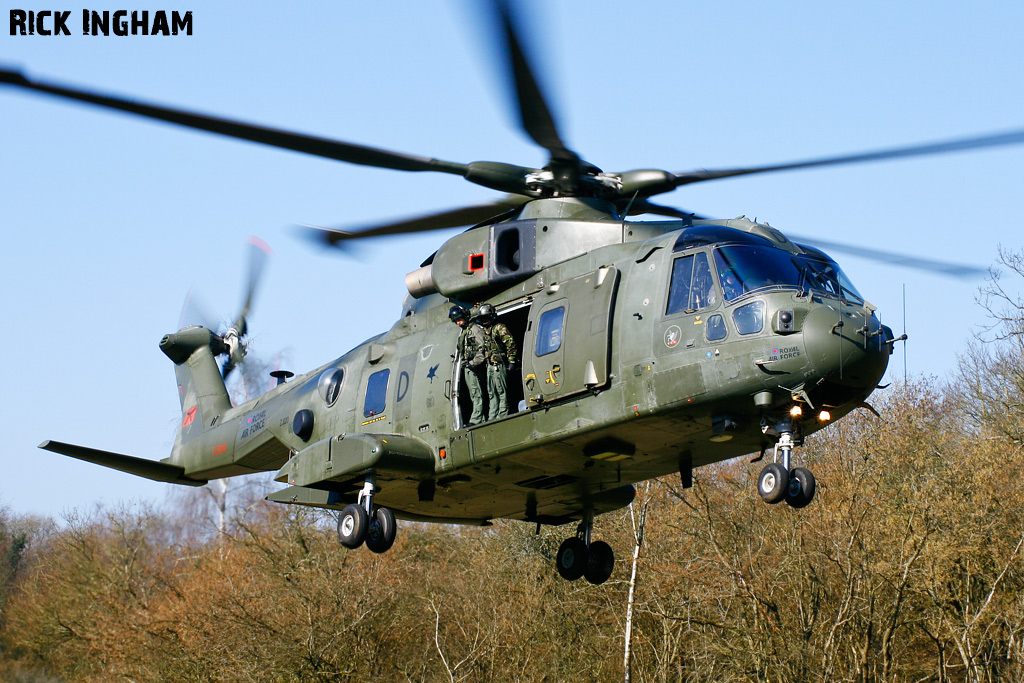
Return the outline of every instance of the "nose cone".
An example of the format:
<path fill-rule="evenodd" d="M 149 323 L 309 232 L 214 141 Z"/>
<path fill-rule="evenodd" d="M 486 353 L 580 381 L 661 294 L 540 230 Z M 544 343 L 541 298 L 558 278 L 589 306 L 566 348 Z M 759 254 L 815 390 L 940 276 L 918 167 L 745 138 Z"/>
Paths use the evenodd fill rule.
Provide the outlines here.
<path fill-rule="evenodd" d="M 870 389 L 875 387 L 884 375 L 891 351 L 892 332 L 888 327 L 881 325 L 877 318 L 863 309 L 852 306 L 837 306 L 838 310 L 826 305 L 822 305 L 808 313 L 803 325 L 805 347 L 814 372 L 825 377 L 832 383 L 858 389 Z"/>

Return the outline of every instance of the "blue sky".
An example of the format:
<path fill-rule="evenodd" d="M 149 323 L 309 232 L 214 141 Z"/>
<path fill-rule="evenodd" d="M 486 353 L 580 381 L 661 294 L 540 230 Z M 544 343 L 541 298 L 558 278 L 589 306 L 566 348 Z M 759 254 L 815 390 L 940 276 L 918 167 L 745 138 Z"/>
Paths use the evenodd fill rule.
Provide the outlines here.
<path fill-rule="evenodd" d="M 155 459 L 167 456 L 180 417 L 171 364 L 156 348 L 162 335 L 175 330 L 183 300 L 193 285 L 213 312 L 231 317 L 240 304 L 246 236 L 257 234 L 275 249 L 251 324 L 255 352 L 270 356 L 282 351 L 288 368 L 303 372 L 335 357 L 394 322 L 404 293 L 403 279 L 451 233 L 437 233 L 367 245 L 356 260 L 316 250 L 292 234 L 293 223 L 356 224 L 488 200 L 494 194 L 455 178 L 363 168 L 225 139 L 0 88 L 0 219 L 5 240 L 0 275 L 7 300 L 4 319 L 2 415 L 7 423 L 0 502 L 21 513 L 49 514 L 124 501 L 164 501 L 168 487 L 36 449 L 47 438 Z M 627 5 L 598 1 L 547 3 L 536 10 L 547 85 L 569 145 L 604 170 L 656 167 L 677 170 L 756 165 L 1024 128 L 1020 74 L 1024 61 L 1024 5 L 1018 2 L 954 3 L 653 2 Z M 309 3 L 294 11 L 266 1 L 193 6 L 193 37 L 0 37 L 0 62 L 44 78 L 312 134 L 454 161 L 491 160 L 539 166 L 546 157 L 518 130 L 468 3 Z M 719 181 L 684 188 L 659 200 L 710 216 L 759 218 L 786 232 L 988 267 L 999 245 L 1020 249 L 1019 198 L 1024 182 L 1024 147 Z M 907 369 L 914 374 L 946 376 L 982 314 L 973 300 L 980 281 L 958 281 L 833 254 L 898 335 L 906 286 Z M 890 366 L 903 376 L 902 346 Z M 52 4 L 18 3 L 19 9 L 53 9 Z M 176 7 L 138 4 L 128 9 L 170 10 Z"/>

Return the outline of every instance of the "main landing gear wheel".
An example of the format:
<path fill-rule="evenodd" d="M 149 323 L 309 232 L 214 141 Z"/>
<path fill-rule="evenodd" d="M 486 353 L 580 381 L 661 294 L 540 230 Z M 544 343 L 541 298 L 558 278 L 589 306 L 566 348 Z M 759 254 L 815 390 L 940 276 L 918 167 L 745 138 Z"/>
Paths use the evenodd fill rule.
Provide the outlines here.
<path fill-rule="evenodd" d="M 376 554 L 384 553 L 393 545 L 396 535 L 396 521 L 393 513 L 389 508 L 379 507 L 369 521 L 365 539 L 366 547 Z"/>
<path fill-rule="evenodd" d="M 592 542 L 587 552 L 587 560 L 584 575 L 589 583 L 596 585 L 603 584 L 611 576 L 614 566 L 614 554 L 612 548 L 606 543 L 602 541 Z"/>
<path fill-rule="evenodd" d="M 758 491 L 763 500 L 771 505 L 781 502 L 786 496 L 789 489 L 789 474 L 780 463 L 771 463 L 763 468 L 758 479 Z"/>
<path fill-rule="evenodd" d="M 614 554 L 612 548 L 603 541 L 590 542 L 593 523 L 593 511 L 587 511 L 577 530 L 577 535 L 564 541 L 559 548 L 556 558 L 556 567 L 559 574 L 566 580 L 573 581 L 585 576 L 588 582 L 594 585 L 600 585 L 607 581 L 614 569 Z"/>
<path fill-rule="evenodd" d="M 356 549 L 364 542 L 369 524 L 369 516 L 367 512 L 360 504 L 350 504 L 343 509 L 338 522 L 338 534 L 339 540 L 344 547 L 351 549 Z"/>
<path fill-rule="evenodd" d="M 365 542 L 368 549 L 375 553 L 383 553 L 390 549 L 395 541 L 397 526 L 394 513 L 386 507 L 379 507 L 374 510 L 373 500 L 375 493 L 379 491 L 372 476 L 367 479 L 358 495 L 356 503 L 347 505 L 342 511 L 338 521 L 338 536 L 342 545 L 350 549 L 356 549 Z"/>
<path fill-rule="evenodd" d="M 583 576 L 587 568 L 588 550 L 583 540 L 577 537 L 572 537 L 564 541 L 559 548 L 556 558 L 556 566 L 559 574 L 566 580 L 573 581 Z"/>
<path fill-rule="evenodd" d="M 798 509 L 807 506 L 813 499 L 815 493 L 816 487 L 815 479 L 812 473 L 807 469 L 798 467 L 791 470 L 790 475 L 786 498 L 786 503 L 790 506 Z"/>

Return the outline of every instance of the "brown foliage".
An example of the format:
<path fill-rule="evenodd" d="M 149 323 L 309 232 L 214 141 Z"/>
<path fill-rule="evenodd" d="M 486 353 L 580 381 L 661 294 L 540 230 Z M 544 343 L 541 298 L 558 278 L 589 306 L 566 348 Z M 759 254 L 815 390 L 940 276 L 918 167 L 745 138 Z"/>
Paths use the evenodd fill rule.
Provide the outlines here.
<path fill-rule="evenodd" d="M 1022 606 L 1015 599 L 1020 590 L 1024 467 L 1012 443 L 975 439 L 959 430 L 952 404 L 925 384 L 906 387 L 881 405 L 882 420 L 868 414 L 847 418 L 808 444 L 801 456 L 816 472 L 820 489 L 814 504 L 802 511 L 766 507 L 750 493 L 760 465 L 736 463 L 703 471 L 691 491 L 682 492 L 665 481 L 665 497 L 649 523 L 647 557 L 652 566 L 644 586 L 648 608 L 646 666 L 652 680 L 826 680 L 877 681 L 920 680 L 1000 680 L 1019 669 Z"/>
<path fill-rule="evenodd" d="M 538 536 L 528 524 L 500 523 L 488 530 L 403 524 L 395 547 L 383 556 L 343 549 L 334 538 L 333 519 L 309 510 L 261 504 L 247 506 L 223 535 L 180 535 L 178 518 L 148 510 L 114 510 L 70 518 L 61 528 L 36 531 L 10 582 L 0 640 L 7 661 L 0 674 L 80 681 L 479 681 L 621 680 L 628 560 L 634 541 L 628 510 L 599 518 L 597 534 L 617 548 L 620 561 L 610 582 L 600 587 L 561 581 L 553 570 L 554 551 L 571 528 L 546 529 Z M 800 511 L 762 504 L 753 489 L 760 465 L 737 461 L 698 470 L 693 489 L 681 490 L 674 478 L 652 486 L 635 603 L 632 678 L 638 681 L 992 681 L 1021 679 L 1024 577 L 1024 459 L 1012 438 L 963 419 L 958 394 L 922 382 L 890 389 L 877 406 L 883 419 L 862 411 L 821 432 L 798 451 L 798 460 L 814 469 L 820 488 L 814 504 Z"/>

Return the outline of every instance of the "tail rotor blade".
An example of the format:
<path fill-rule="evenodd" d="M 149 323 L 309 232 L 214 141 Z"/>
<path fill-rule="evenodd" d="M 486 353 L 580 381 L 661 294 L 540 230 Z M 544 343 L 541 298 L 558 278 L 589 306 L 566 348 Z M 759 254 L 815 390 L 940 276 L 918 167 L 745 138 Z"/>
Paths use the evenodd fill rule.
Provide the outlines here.
<path fill-rule="evenodd" d="M 272 253 L 269 246 L 262 240 L 254 236 L 250 236 L 247 241 L 249 246 L 248 251 L 248 276 L 243 305 L 234 325 L 234 329 L 238 332 L 239 336 L 244 336 L 247 331 L 247 317 L 251 311 L 256 292 L 262 279 L 262 275 L 267 259 Z"/>
<path fill-rule="evenodd" d="M 182 329 L 188 326 L 195 325 L 203 326 L 212 331 L 216 332 L 218 327 L 222 324 L 213 317 L 209 315 L 208 310 L 202 301 L 195 287 L 189 289 L 184 301 L 178 323 L 178 329 Z"/>

